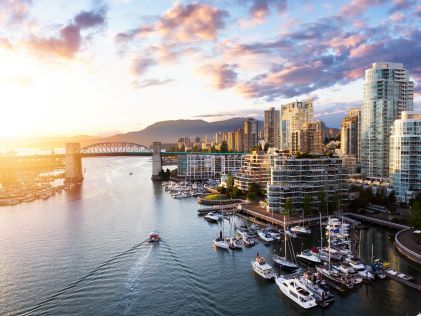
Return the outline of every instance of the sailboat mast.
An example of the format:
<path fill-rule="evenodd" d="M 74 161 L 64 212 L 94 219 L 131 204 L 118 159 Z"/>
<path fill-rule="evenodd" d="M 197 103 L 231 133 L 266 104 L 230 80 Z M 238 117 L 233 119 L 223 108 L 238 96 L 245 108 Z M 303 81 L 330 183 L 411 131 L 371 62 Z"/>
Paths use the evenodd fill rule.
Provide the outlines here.
<path fill-rule="evenodd" d="M 286 260 L 287 256 L 287 236 L 286 232 L 285 228 L 286 230 L 285 219 L 285 214 L 284 217 L 284 245 L 285 257 Z"/>
<path fill-rule="evenodd" d="M 329 272 L 331 269 L 331 255 L 330 246 L 331 248 L 330 241 L 331 233 L 331 229 L 329 229 L 328 247 L 329 259 L 328 257 L 329 261 L 328 259 L 329 265 Z M 328 217 L 328 223 L 330 223 L 330 217 Z"/>

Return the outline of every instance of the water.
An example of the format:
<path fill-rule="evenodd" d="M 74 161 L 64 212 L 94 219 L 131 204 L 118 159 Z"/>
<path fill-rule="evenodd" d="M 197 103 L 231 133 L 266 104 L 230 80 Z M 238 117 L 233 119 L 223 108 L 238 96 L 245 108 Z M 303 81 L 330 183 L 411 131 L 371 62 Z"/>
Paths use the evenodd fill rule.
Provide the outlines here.
<path fill-rule="evenodd" d="M 0 315 L 13 315 L 28 312 L 32 315 L 169 315 L 402 315 L 414 315 L 421 311 L 418 292 L 391 280 L 382 280 L 343 295 L 337 294 L 335 303 L 324 311 L 318 307 L 309 311 L 304 311 L 283 295 L 274 283 L 267 282 L 252 272 L 250 264 L 258 252 L 269 258 L 274 248 L 279 249 L 280 244 L 268 247 L 261 243 L 253 248 L 229 253 L 213 249 L 210 242 L 219 233 L 218 225 L 208 223 L 196 213 L 198 207 L 194 199 L 173 200 L 160 184 L 151 182 L 151 158 L 85 158 L 83 163 L 86 168 L 85 181 L 79 189 L 58 194 L 49 199 L 0 209 Z M 416 270 L 396 255 L 387 231 L 372 229 L 361 232 L 361 255 L 365 258 L 371 257 L 371 241 L 374 241 L 375 255 L 391 260 L 393 267 L 408 273 L 417 274 Z M 163 241 L 155 246 L 144 242 L 149 232 L 155 230 L 161 233 Z M 320 240 L 316 232 L 312 240 L 294 240 L 297 251 Z M 243 220 L 237 219 L 237 226 Z"/>

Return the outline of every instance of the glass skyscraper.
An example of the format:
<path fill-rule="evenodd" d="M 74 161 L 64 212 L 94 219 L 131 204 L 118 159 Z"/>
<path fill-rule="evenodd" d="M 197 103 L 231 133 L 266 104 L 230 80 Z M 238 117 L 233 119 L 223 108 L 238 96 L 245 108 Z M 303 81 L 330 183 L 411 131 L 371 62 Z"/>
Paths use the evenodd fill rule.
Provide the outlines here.
<path fill-rule="evenodd" d="M 364 101 L 361 111 L 361 172 L 370 178 L 388 178 L 389 174 L 389 145 L 390 129 L 394 121 L 400 118 L 403 111 L 411 111 L 413 108 L 413 82 L 409 80 L 408 72 L 401 63 L 379 62 L 373 63 L 372 68 L 365 70 L 364 97 Z"/>

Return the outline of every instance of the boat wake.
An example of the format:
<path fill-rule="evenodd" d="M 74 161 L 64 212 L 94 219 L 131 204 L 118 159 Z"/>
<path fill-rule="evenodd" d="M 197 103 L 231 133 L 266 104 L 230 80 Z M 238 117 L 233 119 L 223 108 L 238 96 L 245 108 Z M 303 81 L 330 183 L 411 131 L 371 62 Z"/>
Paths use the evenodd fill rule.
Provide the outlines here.
<path fill-rule="evenodd" d="M 122 252 L 107 260 L 89 272 L 78 280 L 70 284 L 64 288 L 51 295 L 42 301 L 35 305 L 21 312 L 18 312 L 19 315 L 28 315 L 40 308 L 44 306 L 44 305 L 53 301 L 69 291 L 70 290 L 75 288 L 81 285 L 85 281 L 89 279 L 111 265 L 115 262 L 137 250 L 143 246 L 149 245 L 149 240 L 145 240 Z"/>
<path fill-rule="evenodd" d="M 131 304 L 134 298 L 138 294 L 140 285 L 139 280 L 139 276 L 143 269 L 146 262 L 150 256 L 155 245 L 151 244 L 146 253 L 137 260 L 135 264 L 131 269 L 128 275 L 125 286 L 126 290 L 126 295 L 122 302 L 123 314 L 127 314 L 130 310 Z"/>

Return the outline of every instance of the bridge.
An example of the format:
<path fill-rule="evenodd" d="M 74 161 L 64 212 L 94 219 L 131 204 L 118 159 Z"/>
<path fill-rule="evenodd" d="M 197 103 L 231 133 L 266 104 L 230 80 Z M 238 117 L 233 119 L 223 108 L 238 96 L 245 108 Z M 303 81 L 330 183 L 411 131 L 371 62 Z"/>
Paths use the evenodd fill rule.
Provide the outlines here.
<path fill-rule="evenodd" d="M 159 174 L 162 169 L 162 156 L 168 157 L 191 154 L 187 152 L 162 152 L 160 142 L 153 142 L 152 148 L 139 144 L 127 142 L 110 142 L 106 143 L 98 143 L 83 147 L 78 143 L 65 143 L 65 154 L 37 155 L 0 157 L 0 172 L 7 177 L 12 177 L 16 170 L 51 167 L 65 167 L 65 172 L 66 182 L 73 183 L 80 183 L 83 179 L 83 175 L 82 158 L 95 157 L 128 156 L 152 156 L 152 180 L 159 180 Z M 243 153 L 201 153 L 199 154 L 218 155 L 242 154 Z"/>

